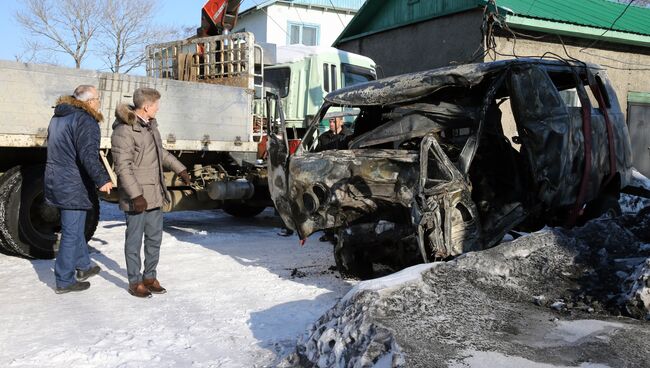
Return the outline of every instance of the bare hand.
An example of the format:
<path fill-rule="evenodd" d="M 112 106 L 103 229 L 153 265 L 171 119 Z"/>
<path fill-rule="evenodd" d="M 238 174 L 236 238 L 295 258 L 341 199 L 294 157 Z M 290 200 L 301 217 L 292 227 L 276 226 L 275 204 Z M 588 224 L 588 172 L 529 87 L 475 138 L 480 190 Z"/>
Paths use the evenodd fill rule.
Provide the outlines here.
<path fill-rule="evenodd" d="M 110 192 L 113 187 L 113 186 L 112 182 L 107 182 L 107 183 L 100 187 L 99 190 L 100 192 L 104 192 L 108 194 L 110 194 Z"/>

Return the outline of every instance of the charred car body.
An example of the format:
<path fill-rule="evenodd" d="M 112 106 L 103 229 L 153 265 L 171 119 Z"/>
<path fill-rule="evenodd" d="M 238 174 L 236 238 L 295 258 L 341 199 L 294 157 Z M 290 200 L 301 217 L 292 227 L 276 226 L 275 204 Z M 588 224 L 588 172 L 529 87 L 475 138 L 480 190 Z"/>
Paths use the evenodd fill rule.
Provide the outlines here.
<path fill-rule="evenodd" d="M 536 59 L 519 59 L 443 68 L 393 77 L 338 90 L 329 94 L 295 153 L 290 156 L 280 109 L 269 142 L 269 181 L 272 198 L 282 218 L 303 239 L 320 229 L 336 232 L 335 258 L 341 273 L 364 278 L 372 276 L 372 263 L 382 263 L 398 268 L 418 262 L 446 258 L 496 245 L 510 230 L 534 230 L 546 225 L 571 226 L 608 210 L 616 212 L 618 195 L 631 179 L 631 154 L 629 134 L 617 99 L 604 70 L 594 64 Z M 321 150 L 318 146 L 318 123 L 331 108 L 354 113 L 353 131 L 344 150 Z M 504 133 L 505 115 L 502 110 L 512 115 L 517 134 L 509 140 Z"/>

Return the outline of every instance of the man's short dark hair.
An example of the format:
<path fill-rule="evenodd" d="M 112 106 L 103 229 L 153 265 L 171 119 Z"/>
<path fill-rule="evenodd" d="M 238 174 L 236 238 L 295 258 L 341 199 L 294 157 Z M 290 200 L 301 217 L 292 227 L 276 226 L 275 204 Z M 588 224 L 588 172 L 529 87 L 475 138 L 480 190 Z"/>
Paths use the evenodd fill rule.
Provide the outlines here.
<path fill-rule="evenodd" d="M 146 104 L 150 104 L 154 103 L 160 99 L 161 95 L 156 89 L 150 88 L 139 88 L 135 90 L 133 97 L 133 101 L 135 108 L 142 108 Z"/>

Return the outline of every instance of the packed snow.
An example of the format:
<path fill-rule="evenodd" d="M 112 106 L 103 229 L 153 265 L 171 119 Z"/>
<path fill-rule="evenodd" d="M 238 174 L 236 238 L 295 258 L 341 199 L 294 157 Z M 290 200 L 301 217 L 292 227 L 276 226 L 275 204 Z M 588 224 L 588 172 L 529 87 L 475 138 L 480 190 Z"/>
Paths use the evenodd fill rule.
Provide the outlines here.
<path fill-rule="evenodd" d="M 54 293 L 53 260 L 28 260 L 0 255 L 0 294 L 2 298 L 0 305 L 0 367 L 260 367 L 272 365 L 296 344 L 297 337 L 351 288 L 351 282 L 339 279 L 333 270 L 332 244 L 318 242 L 318 233 L 303 247 L 299 247 L 297 238 L 276 236 L 280 224 L 271 209 L 252 219 L 235 219 L 219 211 L 166 213 L 158 277 L 169 293 L 148 299 L 138 299 L 128 294 L 123 247 L 125 224 L 123 214 L 113 205 L 102 205 L 101 221 L 90 245 L 96 249 L 90 256 L 103 269 L 100 274 L 90 279 L 91 288 L 83 292 L 58 295 Z"/>

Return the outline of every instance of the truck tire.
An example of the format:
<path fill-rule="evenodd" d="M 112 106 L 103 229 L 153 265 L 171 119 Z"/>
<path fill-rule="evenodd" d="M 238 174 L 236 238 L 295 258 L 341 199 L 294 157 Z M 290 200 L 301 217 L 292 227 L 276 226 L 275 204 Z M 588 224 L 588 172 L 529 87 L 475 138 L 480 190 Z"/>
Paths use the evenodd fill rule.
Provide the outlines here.
<path fill-rule="evenodd" d="M 2 239 L 4 239 L 0 231 L 0 253 L 7 255 L 14 256 L 18 256 L 18 254 Z M 10 175 L 6 175 L 6 173 L 3 173 L 0 177 L 0 193 L 3 192 L 3 187 L 4 183 L 6 180 Z M 0 217 L 2 217 L 4 213 L 0 213 Z"/>
<path fill-rule="evenodd" d="M 56 251 L 57 234 L 60 230 L 60 214 L 57 208 L 47 205 L 44 200 L 44 166 L 37 166 L 25 167 L 17 166 L 4 173 L 5 179 L 0 187 L 0 238 L 4 247 L 21 256 L 29 258 L 49 259 L 54 258 Z M 95 231 L 99 220 L 99 203 L 95 197 L 94 208 L 87 214 L 85 233 L 87 241 L 91 238 Z"/>
<path fill-rule="evenodd" d="M 347 278 L 352 278 L 364 280 L 369 279 L 373 277 L 373 268 L 372 263 L 365 259 L 361 251 L 353 249 L 348 245 L 346 246 L 344 237 L 340 232 L 337 237 L 337 241 L 334 247 L 334 257 L 337 268 L 342 277 Z"/>
<path fill-rule="evenodd" d="M 241 203 L 230 203 L 228 204 L 224 204 L 222 208 L 224 212 L 234 217 L 243 218 L 249 218 L 254 217 L 264 211 L 266 207 L 264 206 L 254 206 Z"/>

